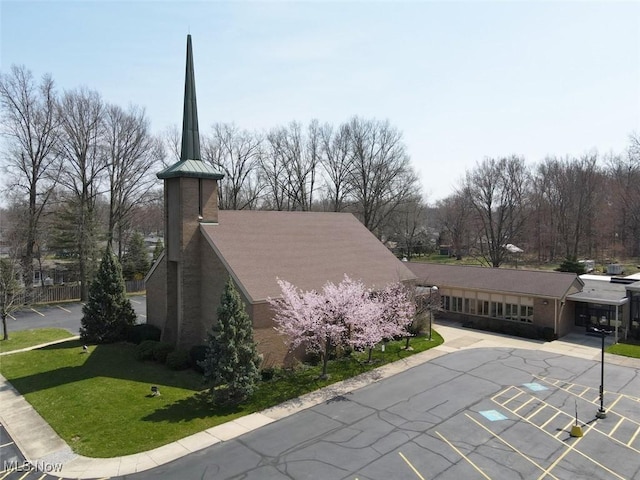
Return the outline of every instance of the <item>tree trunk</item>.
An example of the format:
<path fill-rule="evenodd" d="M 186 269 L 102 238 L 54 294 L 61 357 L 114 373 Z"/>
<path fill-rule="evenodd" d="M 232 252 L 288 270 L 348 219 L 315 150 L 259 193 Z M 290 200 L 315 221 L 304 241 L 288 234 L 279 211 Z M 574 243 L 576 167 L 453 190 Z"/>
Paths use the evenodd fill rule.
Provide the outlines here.
<path fill-rule="evenodd" d="M 326 339 L 325 344 L 325 349 L 323 357 L 323 364 L 321 378 L 326 379 L 328 376 L 327 369 L 328 371 L 328 360 L 330 352 L 331 347 L 331 343 L 329 339 Z"/>
<path fill-rule="evenodd" d="M 7 316 L 6 312 L 2 312 L 2 316 L 3 336 L 3 340 L 5 340 L 5 341 L 9 339 L 7 324 L 6 318 Z"/>

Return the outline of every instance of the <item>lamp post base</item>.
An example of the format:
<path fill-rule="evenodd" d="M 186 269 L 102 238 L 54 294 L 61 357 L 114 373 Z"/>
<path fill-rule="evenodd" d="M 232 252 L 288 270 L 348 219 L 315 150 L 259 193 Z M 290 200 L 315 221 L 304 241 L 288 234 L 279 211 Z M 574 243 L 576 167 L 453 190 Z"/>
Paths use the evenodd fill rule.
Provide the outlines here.
<path fill-rule="evenodd" d="M 572 426 L 570 434 L 571 437 L 583 437 L 583 432 L 581 426 L 577 425 Z"/>
<path fill-rule="evenodd" d="M 603 419 L 607 417 L 607 414 L 605 410 L 603 409 L 599 409 L 596 414 L 596 418 L 601 419 Z"/>

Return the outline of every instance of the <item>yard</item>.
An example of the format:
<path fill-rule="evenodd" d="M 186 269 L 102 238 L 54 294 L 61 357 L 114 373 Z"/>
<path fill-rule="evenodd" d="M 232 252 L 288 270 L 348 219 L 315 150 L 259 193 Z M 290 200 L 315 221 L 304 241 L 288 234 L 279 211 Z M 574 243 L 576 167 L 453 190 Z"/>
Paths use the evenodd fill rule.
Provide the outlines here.
<path fill-rule="evenodd" d="M 0 371 L 72 448 L 76 453 L 92 457 L 112 457 L 146 451 L 244 415 L 262 410 L 303 394 L 441 344 L 443 340 L 435 331 L 431 342 L 425 337 L 418 337 L 411 340 L 412 351 L 403 350 L 404 340 L 388 343 L 385 352 L 375 350 L 372 364 L 366 363 L 367 352 L 329 362 L 329 380 L 319 380 L 320 367 L 304 365 L 294 371 L 276 371 L 273 380 L 261 382 L 251 402 L 236 408 L 215 409 L 204 400 L 201 375 L 191 370 L 177 372 L 153 362 L 140 362 L 135 359 L 135 345 L 126 343 L 92 346 L 84 353 L 81 342 L 73 340 L 35 350 L 3 356 L 0 365 Z M 150 395 L 152 385 L 158 386 L 161 395 L 154 397 Z"/>
<path fill-rule="evenodd" d="M 73 336 L 70 332 L 65 329 L 59 328 L 44 328 L 40 329 L 35 329 L 12 332 L 9 332 L 9 339 L 5 340 L 0 340 L 0 353 L 13 351 L 71 337 Z"/>
<path fill-rule="evenodd" d="M 617 343 L 606 348 L 606 352 L 618 355 L 636 358 L 640 358 L 640 345 L 629 344 L 621 343 Z"/>

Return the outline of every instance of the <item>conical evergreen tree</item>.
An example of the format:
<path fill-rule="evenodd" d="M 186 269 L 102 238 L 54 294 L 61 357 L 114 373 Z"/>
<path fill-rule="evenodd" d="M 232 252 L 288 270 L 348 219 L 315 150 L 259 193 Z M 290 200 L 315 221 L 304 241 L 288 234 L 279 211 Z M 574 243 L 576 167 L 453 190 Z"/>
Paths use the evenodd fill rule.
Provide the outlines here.
<path fill-rule="evenodd" d="M 148 252 L 144 242 L 144 236 L 138 232 L 135 232 L 132 236 L 129 242 L 127 252 L 123 257 L 122 264 L 123 276 L 128 280 L 136 280 L 144 278 L 150 267 Z"/>
<path fill-rule="evenodd" d="M 153 253 L 153 257 L 152 259 L 154 263 L 160 256 L 161 255 L 164 248 L 163 242 L 160 240 L 156 242 L 155 247 Z"/>
<path fill-rule="evenodd" d="M 253 338 L 253 327 L 242 301 L 230 278 L 225 285 L 225 289 L 221 297 L 221 304 L 217 311 L 217 320 L 208 336 L 206 359 L 201 364 L 204 370 L 205 379 L 210 387 L 209 393 L 212 400 L 219 405 L 234 405 L 242 402 L 252 395 L 259 377 L 259 365 L 260 361 Z"/>
<path fill-rule="evenodd" d="M 103 257 L 96 277 L 89 287 L 89 298 L 83 309 L 82 325 L 80 331 L 81 339 L 88 343 L 108 343 L 123 340 L 126 336 L 127 328 L 136 323 L 136 314 L 126 294 L 125 286 L 120 265 L 113 253 L 107 248 Z"/>

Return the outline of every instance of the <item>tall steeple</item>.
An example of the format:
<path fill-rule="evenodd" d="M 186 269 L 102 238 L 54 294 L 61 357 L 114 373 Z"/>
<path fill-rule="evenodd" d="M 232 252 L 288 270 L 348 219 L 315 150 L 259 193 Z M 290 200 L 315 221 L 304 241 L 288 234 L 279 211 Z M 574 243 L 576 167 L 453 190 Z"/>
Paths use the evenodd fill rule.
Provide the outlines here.
<path fill-rule="evenodd" d="M 202 337 L 201 306 L 201 296 L 203 255 L 202 242 L 206 242 L 200 230 L 202 224 L 218 224 L 218 181 L 223 178 L 222 174 L 210 164 L 201 159 L 200 150 L 195 88 L 194 67 L 191 36 L 187 38 L 187 51 L 184 100 L 182 143 L 179 161 L 161 171 L 156 176 L 164 181 L 165 221 L 165 251 L 163 264 L 166 269 L 166 294 L 165 325 L 162 335 L 163 340 L 178 345 L 188 345 Z"/>
<path fill-rule="evenodd" d="M 184 98 L 182 139 L 180 161 L 166 168 L 157 174 L 158 179 L 165 179 L 183 177 L 220 180 L 225 176 L 212 166 L 202 161 L 200 153 L 200 145 L 195 85 L 194 66 L 191 35 L 187 35 L 187 42 Z"/>
<path fill-rule="evenodd" d="M 191 35 L 187 35 L 187 41 L 186 64 L 184 98 L 183 124 L 182 133 L 181 160 L 201 160 L 197 108 L 194 69 Z"/>

